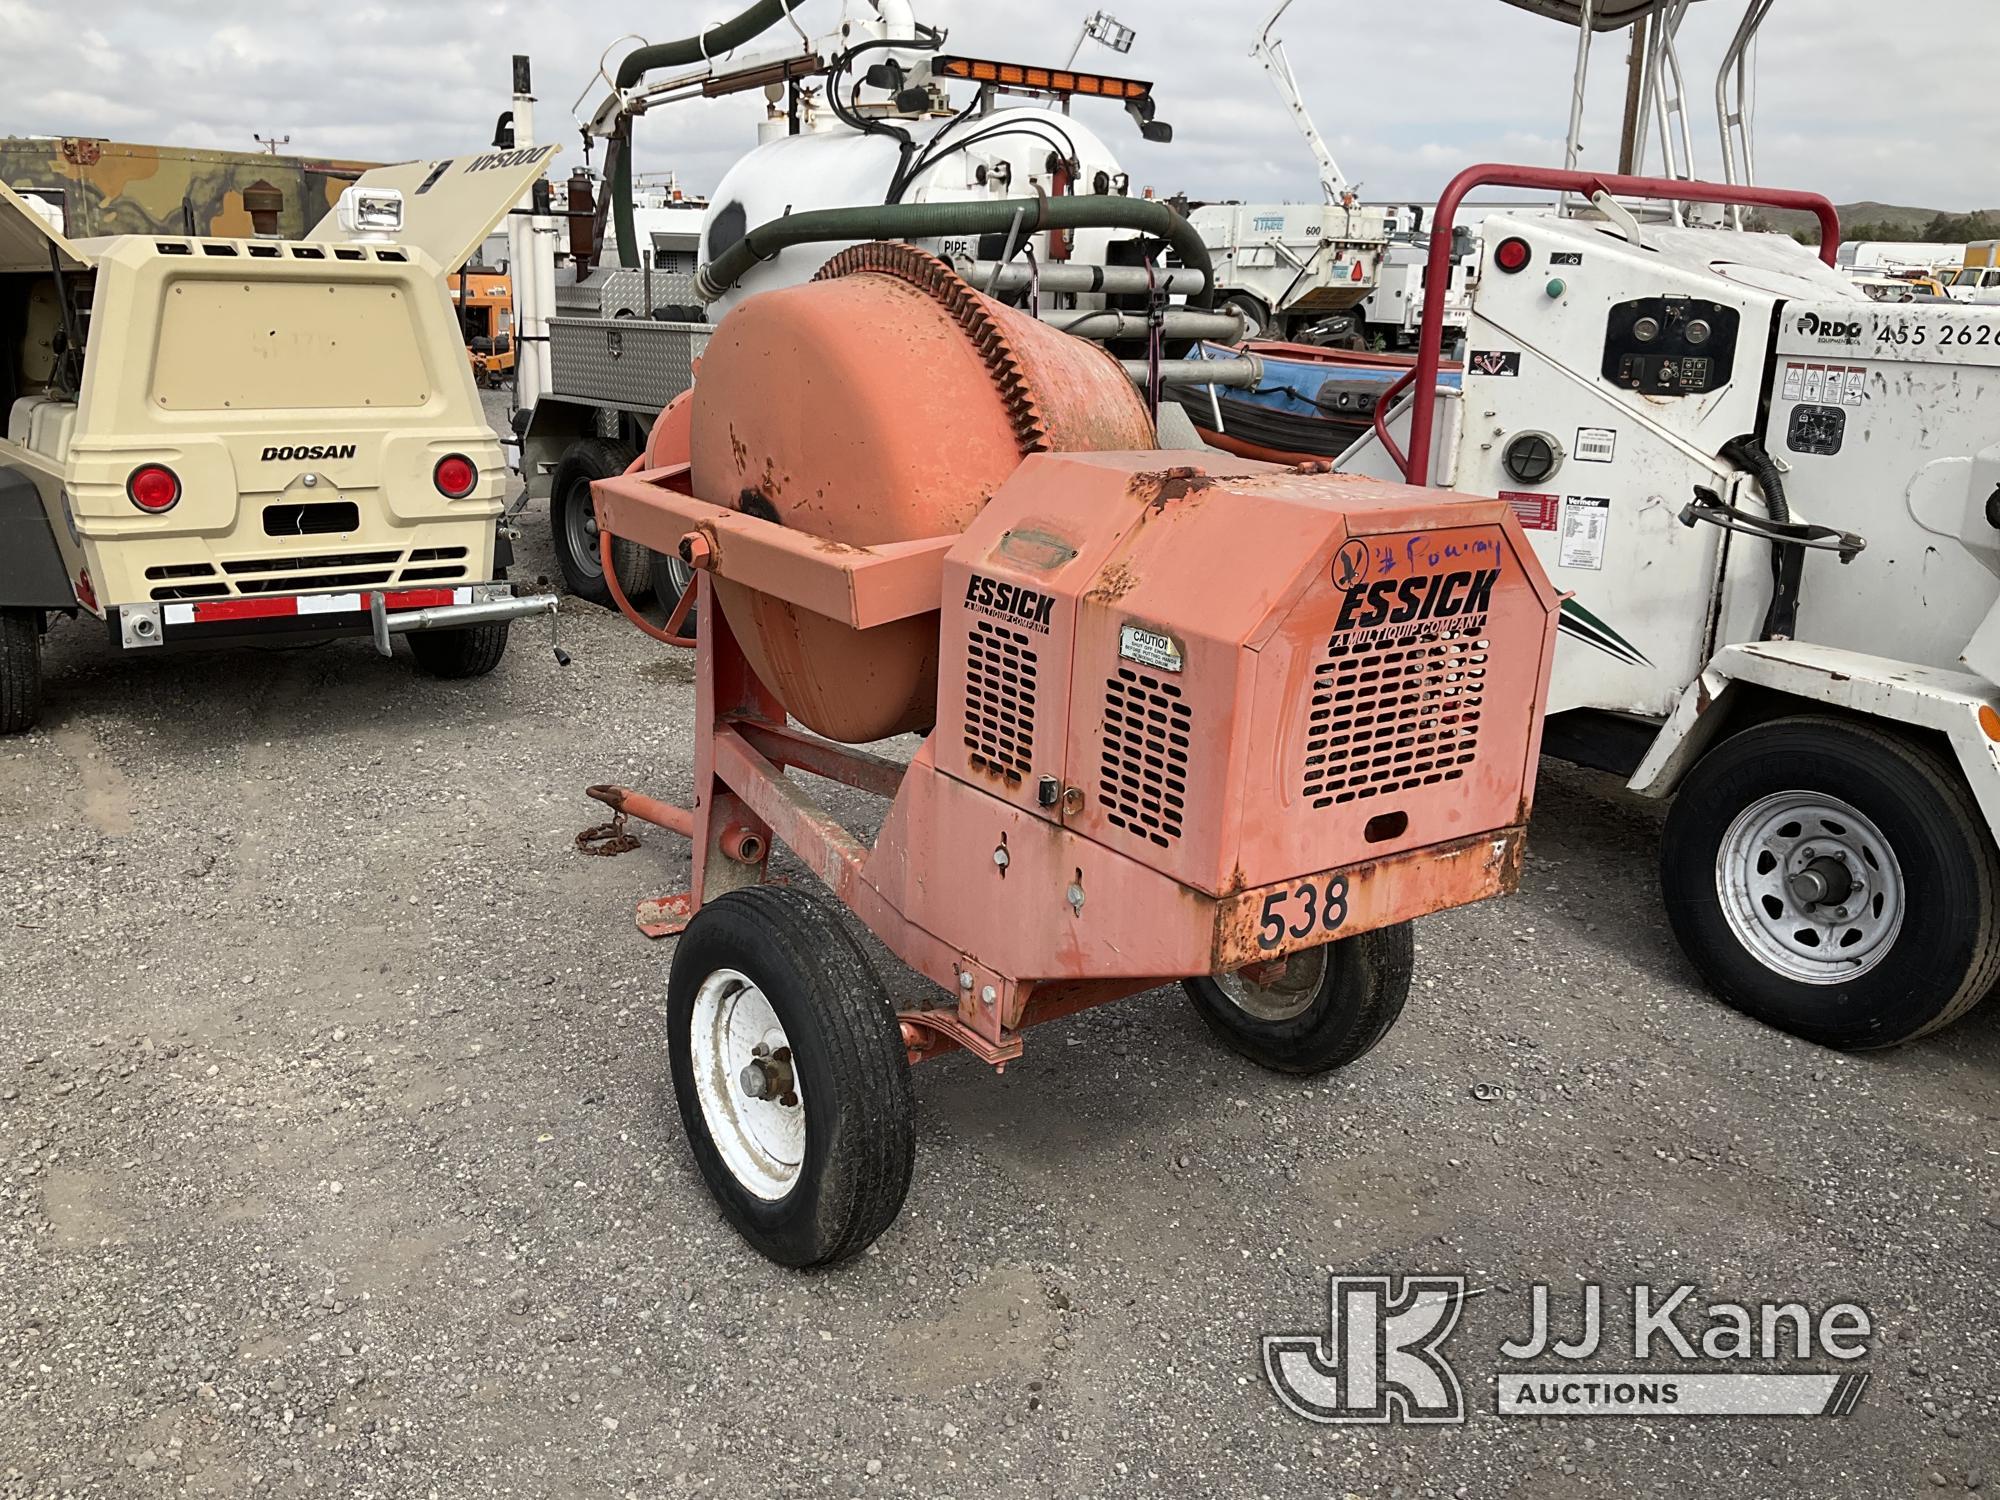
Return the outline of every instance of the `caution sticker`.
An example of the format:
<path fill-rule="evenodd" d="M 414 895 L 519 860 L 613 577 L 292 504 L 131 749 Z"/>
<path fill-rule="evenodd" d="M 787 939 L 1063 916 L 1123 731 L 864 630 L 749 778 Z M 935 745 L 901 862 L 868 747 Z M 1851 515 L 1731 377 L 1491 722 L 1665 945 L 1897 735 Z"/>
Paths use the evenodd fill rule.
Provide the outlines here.
<path fill-rule="evenodd" d="M 1181 672 L 1184 665 L 1184 655 L 1178 643 L 1169 635 L 1126 624 L 1120 628 L 1120 658 L 1165 672 Z"/>

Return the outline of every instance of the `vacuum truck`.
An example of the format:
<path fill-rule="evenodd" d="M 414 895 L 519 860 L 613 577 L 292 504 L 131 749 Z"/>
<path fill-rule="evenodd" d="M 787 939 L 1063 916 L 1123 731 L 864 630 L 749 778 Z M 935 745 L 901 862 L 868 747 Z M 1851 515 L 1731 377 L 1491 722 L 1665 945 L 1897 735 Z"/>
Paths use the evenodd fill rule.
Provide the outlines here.
<path fill-rule="evenodd" d="M 571 269 L 587 288 L 616 275 L 646 286 L 644 316 L 557 315 L 549 327 L 550 384 L 519 417 L 522 470 L 531 495 L 548 497 L 553 545 L 568 591 L 605 605 L 612 602 L 600 562 L 588 486 L 623 469 L 643 448 L 651 418 L 688 384 L 712 326 L 755 292 L 803 283 L 843 247 L 877 234 L 867 211 L 887 205 L 908 211 L 898 235 L 947 259 L 981 290 L 1027 306 L 1053 325 L 1120 343 L 1134 357 L 1146 354 L 1149 336 L 1240 338 L 1241 316 L 1210 311 L 1209 250 L 1177 214 L 1140 195 L 1099 130 L 1120 111 L 1147 143 L 1172 138 L 1147 80 L 950 53 L 944 33 L 916 19 L 905 0 L 848 0 L 834 29 L 811 38 L 788 18 L 794 5 L 771 1 L 696 39 L 633 49 L 605 76 L 610 88 L 587 128 L 606 150 L 594 233 L 571 234 Z M 686 98 L 761 95 L 766 106 L 758 141 L 720 180 L 700 221 L 698 275 L 676 274 L 646 260 L 631 189 L 631 135 L 647 114 Z M 627 597 L 674 605 L 690 577 L 675 560 L 621 545 L 612 558 Z M 792 237 L 800 221 L 846 210 L 858 215 L 845 233 Z M 592 267 L 595 245 L 616 241 L 620 268 Z M 1160 266 L 1169 242 L 1182 271 Z M 1193 307 L 1166 305 L 1194 291 Z"/>

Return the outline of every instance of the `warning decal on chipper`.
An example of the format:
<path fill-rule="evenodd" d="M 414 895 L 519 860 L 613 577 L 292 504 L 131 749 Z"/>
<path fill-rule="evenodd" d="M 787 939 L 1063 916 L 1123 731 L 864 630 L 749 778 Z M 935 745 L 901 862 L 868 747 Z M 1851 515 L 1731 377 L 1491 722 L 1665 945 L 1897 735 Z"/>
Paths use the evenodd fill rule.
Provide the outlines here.
<path fill-rule="evenodd" d="M 1048 633 L 1055 596 L 976 574 L 969 575 L 965 599 L 966 606 L 978 614 L 1005 621 L 1042 633 Z"/>

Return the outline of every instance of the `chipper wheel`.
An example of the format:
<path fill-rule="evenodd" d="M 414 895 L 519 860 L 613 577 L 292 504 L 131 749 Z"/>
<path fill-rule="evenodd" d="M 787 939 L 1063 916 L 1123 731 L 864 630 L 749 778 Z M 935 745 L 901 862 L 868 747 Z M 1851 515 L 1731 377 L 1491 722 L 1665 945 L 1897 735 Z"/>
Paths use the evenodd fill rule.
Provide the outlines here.
<path fill-rule="evenodd" d="M 697 1166 L 727 1218 L 756 1249 L 777 1263 L 802 1268 L 827 1265 L 857 1254 L 894 1222 L 909 1187 L 914 1158 L 914 1124 L 906 1048 L 888 994 L 876 971 L 829 902 L 789 887 L 762 886 L 731 892 L 703 905 L 678 941 L 667 990 L 669 1058 L 679 1110 Z"/>
<path fill-rule="evenodd" d="M 1862 722 L 1812 714 L 1768 722 L 1728 738 L 1697 762 L 1680 787 L 1663 830 L 1661 865 L 1666 912 L 1682 949 L 1721 999 L 1754 1018 L 1821 1045 L 1854 1050 L 1895 1045 L 1947 1024 L 1984 997 L 2000 978 L 2000 861 L 1985 819 L 1956 767 L 1928 747 Z"/>
<path fill-rule="evenodd" d="M 1185 980 L 1183 987 L 1206 1023 L 1222 1042 L 1246 1058 L 1273 1071 L 1304 1075 L 1328 1072 L 1359 1058 L 1375 1046 L 1394 1024 L 1407 999 L 1413 968 L 1413 937 L 1410 923 L 1367 932 L 1224 975 Z"/>

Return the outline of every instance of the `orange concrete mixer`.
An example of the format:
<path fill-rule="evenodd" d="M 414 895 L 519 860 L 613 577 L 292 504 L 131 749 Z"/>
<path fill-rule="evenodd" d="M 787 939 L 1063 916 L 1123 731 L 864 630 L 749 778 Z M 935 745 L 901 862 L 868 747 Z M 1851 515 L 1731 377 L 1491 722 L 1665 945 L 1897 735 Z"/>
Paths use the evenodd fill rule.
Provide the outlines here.
<path fill-rule="evenodd" d="M 679 935 L 668 988 L 669 1056 L 680 1112 L 698 1167 L 726 1215 L 757 1249 L 786 1265 L 821 1265 L 858 1252 L 894 1221 L 911 1178 L 910 1065 L 956 1047 L 1004 1067 L 1032 1023 L 1178 981 L 1221 1041 L 1271 1069 L 1310 1074 L 1352 1062 L 1379 1041 L 1400 1012 L 1411 980 L 1413 918 L 1509 890 L 1517 883 L 1555 632 L 1557 601 L 1505 503 L 1194 451 L 1158 450 L 1148 412 L 1111 356 L 972 291 L 936 258 L 899 244 L 866 243 L 835 257 L 812 284 L 750 297 L 718 325 L 689 397 L 660 417 L 643 468 L 593 487 L 601 534 L 677 552 L 698 571 L 696 786 L 685 810 L 619 787 L 592 788 L 599 801 L 692 838 L 693 890 L 639 906 L 642 931 Z M 815 881 L 944 994 L 898 1013 L 871 959 Z M 874 841 L 859 839 L 813 795 L 813 780 L 837 782 L 885 800 Z M 908 760 L 858 745 L 913 728 L 927 735 Z M 784 885 L 766 879 L 774 841 L 805 867 Z"/>

